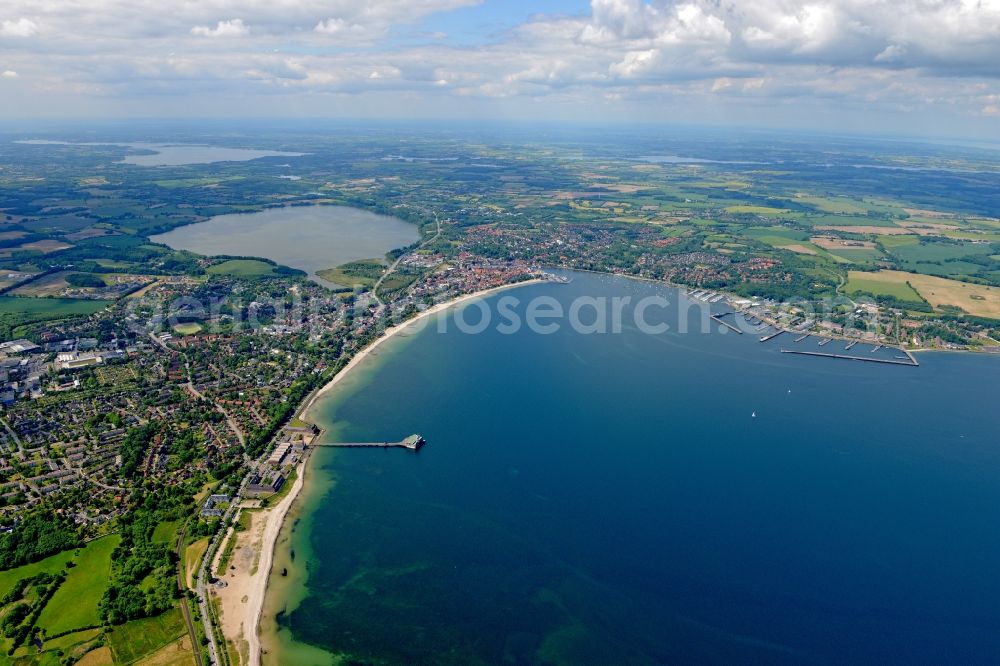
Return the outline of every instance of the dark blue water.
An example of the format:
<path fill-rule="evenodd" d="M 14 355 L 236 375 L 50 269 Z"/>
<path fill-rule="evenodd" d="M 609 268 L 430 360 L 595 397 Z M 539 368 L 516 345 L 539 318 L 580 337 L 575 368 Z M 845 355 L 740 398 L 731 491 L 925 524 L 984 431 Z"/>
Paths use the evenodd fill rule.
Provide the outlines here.
<path fill-rule="evenodd" d="M 336 485 L 306 506 L 310 527 L 297 537 L 308 541 L 308 597 L 278 621 L 300 641 L 368 663 L 668 663 L 672 662 L 869 663 L 995 662 L 1000 655 L 1000 424 L 996 406 L 1000 359 L 973 355 L 923 354 L 919 369 L 786 355 L 750 336 L 690 333 L 581 335 L 564 326 L 556 334 L 462 334 L 453 327 L 444 335 L 431 328 L 391 347 L 323 407 L 332 435 L 351 441 L 395 439 L 420 431 L 430 443 L 416 455 L 400 450 L 319 451 L 313 464 L 335 475 Z M 577 273 L 571 285 L 533 285 L 490 298 L 551 295 L 566 304 L 578 296 L 675 294 L 656 285 Z"/>

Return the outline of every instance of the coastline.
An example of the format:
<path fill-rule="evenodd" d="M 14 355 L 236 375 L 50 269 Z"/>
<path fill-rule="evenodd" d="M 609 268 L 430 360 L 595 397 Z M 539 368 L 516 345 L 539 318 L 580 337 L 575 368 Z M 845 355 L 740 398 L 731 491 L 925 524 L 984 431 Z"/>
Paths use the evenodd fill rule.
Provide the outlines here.
<path fill-rule="evenodd" d="M 328 382 L 313 394 L 300 409 L 298 413 L 298 417 L 306 417 L 318 399 L 333 390 L 335 386 L 369 355 L 385 342 L 422 320 L 469 301 L 518 287 L 546 282 L 542 279 L 536 278 L 461 295 L 451 300 L 434 305 L 402 323 L 386 329 L 382 335 L 362 350 L 356 353 L 348 363 Z"/>
<path fill-rule="evenodd" d="M 698 287 L 664 280 L 629 274 L 572 267 L 555 264 L 544 265 L 549 268 L 617 277 L 659 284 L 684 291 L 700 289 Z M 866 342 L 880 343 L 884 346 L 896 348 L 912 354 L 934 352 L 968 353 L 981 354 L 995 354 L 999 352 L 991 352 L 981 348 L 950 349 L 930 347 L 910 348 L 903 343 L 890 341 L 875 341 L 865 341 Z M 826 332 L 820 333 L 811 333 L 809 334 L 845 341 L 856 341 L 856 338 Z M 729 303 L 736 298 L 746 298 L 721 289 L 712 289 L 717 293 L 722 294 Z M 773 326 L 774 322 L 765 322 Z"/>
<path fill-rule="evenodd" d="M 262 651 L 266 646 L 260 635 L 261 621 L 270 580 L 275 550 L 288 513 L 304 486 L 305 475 L 311 455 L 298 465 L 296 479 L 291 489 L 278 505 L 268 510 L 267 522 L 264 531 L 258 568 L 261 575 L 255 580 L 248 596 L 246 617 L 250 622 L 244 628 L 244 635 L 249 647 L 249 666 L 260 666 Z M 517 287 L 546 282 L 538 278 L 469 293 L 433 306 L 400 324 L 389 328 L 381 336 L 355 355 L 331 380 L 311 395 L 297 412 L 298 417 L 305 417 L 315 405 L 318 399 L 333 390 L 337 384 L 383 343 L 420 321 L 472 300 Z"/>
<path fill-rule="evenodd" d="M 296 479 L 290 491 L 276 506 L 269 510 L 263 534 L 258 571 L 258 579 L 249 591 L 247 605 L 247 615 L 250 619 L 250 627 L 245 627 L 244 632 L 249 650 L 248 661 L 251 666 L 261 666 L 261 641 L 258 633 L 276 544 L 287 513 L 303 488 L 308 458 L 298 465 Z"/>

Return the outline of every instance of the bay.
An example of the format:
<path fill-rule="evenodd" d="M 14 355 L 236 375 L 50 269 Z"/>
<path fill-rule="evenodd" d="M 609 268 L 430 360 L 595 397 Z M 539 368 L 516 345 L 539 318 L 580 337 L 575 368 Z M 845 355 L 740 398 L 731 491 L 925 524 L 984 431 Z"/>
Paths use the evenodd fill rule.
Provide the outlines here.
<path fill-rule="evenodd" d="M 1000 425 L 994 407 L 1000 359 L 970 354 L 922 354 L 919 368 L 782 355 L 778 344 L 716 331 L 679 333 L 676 318 L 671 331 L 653 336 L 626 324 L 622 333 L 583 335 L 564 325 L 556 333 L 461 333 L 450 313 L 446 334 L 433 325 L 387 342 L 312 411 L 334 441 L 391 441 L 419 431 L 429 442 L 417 455 L 399 450 L 317 450 L 310 464 L 309 485 L 276 552 L 275 570 L 289 569 L 269 590 L 264 627 L 272 663 L 322 663 L 333 653 L 369 663 L 704 663 L 989 662 L 1000 652 L 1000 483 Z M 676 302 L 677 293 L 660 285 L 575 272 L 572 283 L 529 285 L 485 300 L 495 310 L 500 298 L 553 297 L 567 309 L 574 298 L 660 295 Z M 460 310 L 467 322 L 477 321 L 478 303 Z"/>

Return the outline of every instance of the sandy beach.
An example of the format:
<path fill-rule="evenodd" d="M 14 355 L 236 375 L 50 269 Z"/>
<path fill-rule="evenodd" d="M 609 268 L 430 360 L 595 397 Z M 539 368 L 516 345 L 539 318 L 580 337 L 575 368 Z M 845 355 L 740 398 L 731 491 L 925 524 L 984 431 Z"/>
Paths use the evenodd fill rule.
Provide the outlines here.
<path fill-rule="evenodd" d="M 306 464 L 304 460 L 298 465 L 296 478 L 289 492 L 273 507 L 253 511 L 248 529 L 242 532 L 230 531 L 228 537 L 237 539 L 226 571 L 217 571 L 222 550 L 216 555 L 212 568 L 227 585 L 211 592 L 219 598 L 221 612 L 220 623 L 224 635 L 236 645 L 242 663 L 259 666 L 261 654 L 259 637 L 257 630 L 263 608 L 267 582 L 272 564 L 275 544 L 285 517 L 304 484 Z"/>
<path fill-rule="evenodd" d="M 249 553 L 256 562 L 255 568 L 242 567 L 233 573 L 221 572 L 229 585 L 218 593 L 224 602 L 222 622 L 224 634 L 239 645 L 244 641 L 248 648 L 248 662 L 250 666 L 260 666 L 262 645 L 259 633 L 261 619 L 274 552 L 285 518 L 304 485 L 306 461 L 298 466 L 296 480 L 287 495 L 276 506 L 260 512 L 254 517 L 254 525 L 247 536 Z M 463 303 L 498 292 L 544 281 L 535 279 L 470 293 L 431 307 L 399 325 L 387 329 L 383 335 L 353 357 L 350 362 L 327 383 L 307 400 L 298 413 L 305 417 L 319 398 L 327 394 L 371 353 L 386 341 L 420 321 Z"/>
<path fill-rule="evenodd" d="M 481 298 L 502 291 L 527 285 L 539 283 L 545 281 L 540 279 L 534 279 L 516 283 L 498 286 L 490 289 L 473 292 L 433 306 L 421 312 L 412 318 L 401 324 L 388 328 L 381 337 L 355 355 L 343 369 L 326 384 L 312 395 L 299 412 L 304 419 L 318 399 L 331 391 L 351 370 L 364 361 L 365 358 L 385 342 L 408 328 L 429 317 L 474 299 Z"/>

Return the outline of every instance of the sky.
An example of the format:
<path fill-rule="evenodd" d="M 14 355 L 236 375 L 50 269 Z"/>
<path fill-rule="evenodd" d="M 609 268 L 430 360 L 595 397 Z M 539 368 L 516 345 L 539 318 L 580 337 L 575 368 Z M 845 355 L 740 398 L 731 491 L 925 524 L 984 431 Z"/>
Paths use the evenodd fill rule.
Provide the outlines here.
<path fill-rule="evenodd" d="M 1000 139 L 1000 0 L 395 0 L 0 0 L 0 118 L 387 118 L 689 124 L 766 127 Z"/>

